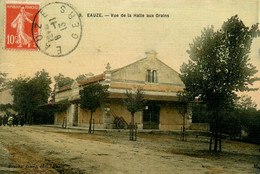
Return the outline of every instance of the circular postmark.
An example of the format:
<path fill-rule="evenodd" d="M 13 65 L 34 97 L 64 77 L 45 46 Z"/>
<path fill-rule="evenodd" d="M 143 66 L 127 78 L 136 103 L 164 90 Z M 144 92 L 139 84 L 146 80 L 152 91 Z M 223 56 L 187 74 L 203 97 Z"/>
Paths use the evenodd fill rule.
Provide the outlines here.
<path fill-rule="evenodd" d="M 64 56 L 69 54 L 76 49 L 81 39 L 82 34 L 81 15 L 75 11 L 73 7 L 66 3 L 60 2 L 54 2 L 46 5 L 41 8 L 36 14 L 32 23 L 32 34 L 34 42 L 38 49 L 47 55 L 54 57 L 59 57 Z M 37 18 L 39 18 L 39 22 L 35 22 Z"/>

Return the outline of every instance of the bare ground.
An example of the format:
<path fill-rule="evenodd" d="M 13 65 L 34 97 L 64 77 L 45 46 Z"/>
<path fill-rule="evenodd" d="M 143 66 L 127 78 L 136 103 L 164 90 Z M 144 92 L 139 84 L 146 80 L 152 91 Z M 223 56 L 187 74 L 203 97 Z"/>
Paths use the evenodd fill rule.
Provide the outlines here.
<path fill-rule="evenodd" d="M 9 154 L 1 157 L 0 165 L 3 164 L 6 171 L 11 171 L 15 173 L 21 173 L 25 174 L 34 173 L 107 173 L 141 173 L 198 174 L 211 174 L 228 173 L 232 174 L 249 173 L 258 174 L 260 171 L 257 166 L 260 164 L 260 156 L 259 152 L 260 146 L 246 143 L 235 142 L 224 140 L 222 153 L 210 153 L 208 150 L 208 138 L 201 136 L 189 136 L 186 142 L 180 142 L 178 134 L 170 135 L 163 135 L 144 133 L 139 133 L 138 138 L 136 142 L 129 141 L 128 132 L 124 131 L 96 131 L 95 134 L 87 134 L 87 130 L 76 130 L 36 126 L 14 127 L 6 127 L 0 126 L 0 138 L 1 144 Z"/>

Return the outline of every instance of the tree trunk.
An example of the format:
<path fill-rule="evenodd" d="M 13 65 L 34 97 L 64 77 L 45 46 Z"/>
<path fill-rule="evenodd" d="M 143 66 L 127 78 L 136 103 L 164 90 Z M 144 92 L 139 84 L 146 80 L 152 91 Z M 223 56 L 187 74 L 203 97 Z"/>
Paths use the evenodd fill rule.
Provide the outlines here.
<path fill-rule="evenodd" d="M 182 141 L 186 140 L 185 139 L 185 114 L 187 113 L 184 113 L 183 118 L 183 126 L 182 137 Z"/>
<path fill-rule="evenodd" d="M 89 123 L 89 131 L 88 131 L 91 135 L 92 131 L 92 116 L 93 112 L 91 110 L 91 115 Z"/>
<path fill-rule="evenodd" d="M 134 113 L 131 113 L 132 117 L 131 120 L 131 122 L 134 126 Z"/>
<path fill-rule="evenodd" d="M 29 124 L 29 121 L 27 112 L 23 113 L 25 114 L 25 123 L 28 124 Z"/>
<path fill-rule="evenodd" d="M 219 144 L 219 151 L 220 153 L 222 149 L 221 145 L 222 147 L 221 143 L 223 142 L 221 142 L 222 138 L 222 132 L 220 131 Z"/>
<path fill-rule="evenodd" d="M 211 117 L 210 124 L 210 138 L 209 151 L 212 151 L 212 147 L 213 135 L 214 130 L 213 127 L 214 123 L 213 125 L 213 120 Z"/>
<path fill-rule="evenodd" d="M 214 151 L 216 152 L 217 151 L 218 143 L 218 131 L 216 127 L 214 138 Z M 216 122 L 216 126 L 217 128 L 217 123 Z"/>
<path fill-rule="evenodd" d="M 131 113 L 132 117 L 131 118 L 130 131 L 130 141 L 133 141 L 134 139 L 134 113 Z"/>
<path fill-rule="evenodd" d="M 239 115 L 239 139 L 241 142 L 242 138 L 242 128 L 241 117 Z"/>
<path fill-rule="evenodd" d="M 218 150 L 218 144 L 219 138 L 222 138 L 218 136 L 220 135 L 219 134 L 220 122 L 221 121 L 219 117 L 219 109 L 217 106 L 215 117 L 215 136 L 214 147 L 214 151 L 217 152 Z"/>
<path fill-rule="evenodd" d="M 210 142 L 209 151 L 213 150 L 212 149 L 212 142 L 213 136 L 213 132 L 211 133 Z"/>
<path fill-rule="evenodd" d="M 221 143 L 222 139 L 222 116 L 219 116 L 218 114 L 219 120 L 219 151 L 220 153 L 222 149 L 221 145 L 222 147 L 222 141 Z"/>

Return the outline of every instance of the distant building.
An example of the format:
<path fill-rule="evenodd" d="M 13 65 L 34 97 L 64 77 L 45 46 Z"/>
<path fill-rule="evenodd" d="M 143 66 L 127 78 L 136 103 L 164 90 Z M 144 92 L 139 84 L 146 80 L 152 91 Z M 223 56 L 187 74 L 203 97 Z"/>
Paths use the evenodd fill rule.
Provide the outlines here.
<path fill-rule="evenodd" d="M 14 104 L 13 103 L 13 96 L 11 94 L 11 89 L 4 89 L 0 91 L 0 105 Z M 0 116 L 2 116 L 6 115 L 6 112 L 2 110 L 0 110 Z M 12 114 L 13 114 L 15 113 L 16 112 L 11 109 L 8 109 L 8 112 Z"/>
<path fill-rule="evenodd" d="M 75 81 L 72 85 L 56 90 L 55 97 L 55 103 L 58 103 L 67 100 L 70 104 L 68 108 L 64 113 L 55 113 L 55 124 L 57 125 L 61 124 L 66 120 L 67 126 L 74 126 L 89 127 L 90 112 L 83 111 L 78 103 L 80 98 L 79 91 L 91 83 L 99 83 L 103 85 L 109 85 L 109 90 L 110 94 L 109 98 L 109 102 L 105 103 L 102 107 L 97 109 L 93 116 L 96 128 L 114 128 L 114 115 L 122 116 L 127 123 L 130 123 L 131 119 L 131 115 L 127 110 L 122 100 L 127 97 L 125 96 L 126 90 L 135 91 L 140 87 L 143 89 L 144 95 L 144 99 L 148 101 L 142 112 L 135 113 L 135 121 L 138 125 L 139 129 L 179 130 L 181 130 L 182 124 L 182 117 L 179 113 L 176 107 L 178 100 L 176 93 L 183 90 L 184 85 L 177 72 L 161 61 L 157 57 L 157 53 L 153 51 L 149 52 L 146 52 L 146 57 L 128 65 L 118 69 L 112 70 L 108 63 L 105 70 L 102 74 L 90 77 L 83 81 L 77 82 Z M 191 122 L 190 117 L 186 123 L 186 124 Z"/>

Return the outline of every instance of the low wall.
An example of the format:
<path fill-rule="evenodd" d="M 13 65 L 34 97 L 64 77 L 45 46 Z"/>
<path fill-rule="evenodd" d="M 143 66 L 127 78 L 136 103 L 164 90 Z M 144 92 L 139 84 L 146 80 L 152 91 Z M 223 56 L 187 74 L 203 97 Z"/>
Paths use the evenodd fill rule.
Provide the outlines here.
<path fill-rule="evenodd" d="M 191 123 L 190 126 L 190 130 L 195 130 L 206 131 L 210 131 L 210 127 L 209 123 Z"/>
<path fill-rule="evenodd" d="M 162 125 L 161 123 L 159 126 L 159 130 L 164 131 L 181 131 L 182 127 L 182 124 L 177 124 L 173 125 L 169 124 L 170 125 L 164 124 Z M 185 126 L 187 131 L 188 126 L 186 125 Z"/>

